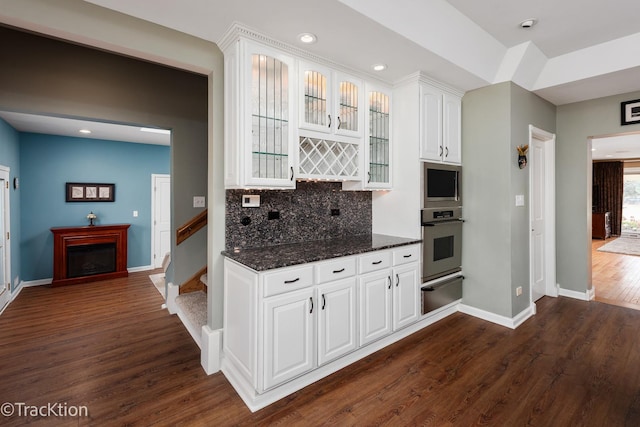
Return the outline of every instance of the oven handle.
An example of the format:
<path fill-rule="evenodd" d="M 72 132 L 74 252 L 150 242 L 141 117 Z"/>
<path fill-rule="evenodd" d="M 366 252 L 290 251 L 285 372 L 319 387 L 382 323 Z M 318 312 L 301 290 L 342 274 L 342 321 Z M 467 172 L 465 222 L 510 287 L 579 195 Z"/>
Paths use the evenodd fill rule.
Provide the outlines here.
<path fill-rule="evenodd" d="M 461 218 L 456 219 L 434 222 L 423 222 L 421 226 L 432 227 L 439 225 L 446 225 L 448 224 L 461 222 L 461 223 L 465 222 L 465 220 Z"/>
<path fill-rule="evenodd" d="M 433 285 L 429 285 L 421 287 L 421 291 L 425 292 L 429 292 L 434 291 L 438 288 L 460 279 L 464 280 L 465 277 L 463 275 L 460 275 L 456 276 Z"/>

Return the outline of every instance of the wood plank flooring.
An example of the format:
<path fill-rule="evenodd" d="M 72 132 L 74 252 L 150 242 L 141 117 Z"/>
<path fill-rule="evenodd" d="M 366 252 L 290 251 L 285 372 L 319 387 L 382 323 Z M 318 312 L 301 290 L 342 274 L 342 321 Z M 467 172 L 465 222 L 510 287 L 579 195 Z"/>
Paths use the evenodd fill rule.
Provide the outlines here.
<path fill-rule="evenodd" d="M 25 289 L 0 317 L 0 404 L 20 402 L 36 406 L 54 403 L 88 407 L 87 417 L 0 416 L 0 425 L 73 426 L 150 426 L 187 426 L 272 425 L 301 426 L 335 425 L 442 426 L 640 426 L 640 340 L 636 337 L 640 324 L 640 311 L 594 302 L 546 297 L 537 302 L 538 313 L 514 331 L 461 313 L 457 313 L 306 388 L 254 414 L 249 411 L 222 374 L 206 375 L 201 367 L 199 350 L 177 318 L 159 307 L 163 301 L 145 273 L 133 273 L 129 278 L 56 288 L 38 287 Z"/>
<path fill-rule="evenodd" d="M 640 310 L 640 256 L 628 255 L 597 251 L 598 248 L 616 238 L 616 237 L 605 240 L 592 240 L 592 282 L 595 289 L 595 300 L 603 302 L 623 306 Z"/>

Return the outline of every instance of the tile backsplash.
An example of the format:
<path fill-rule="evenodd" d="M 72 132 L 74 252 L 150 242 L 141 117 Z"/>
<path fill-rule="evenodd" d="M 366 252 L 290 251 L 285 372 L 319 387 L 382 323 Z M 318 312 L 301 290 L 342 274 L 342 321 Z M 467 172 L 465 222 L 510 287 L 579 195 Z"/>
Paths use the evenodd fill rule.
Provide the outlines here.
<path fill-rule="evenodd" d="M 372 192 L 342 191 L 340 182 L 297 182 L 297 190 L 226 190 L 226 249 L 230 250 L 236 247 L 242 248 L 301 242 L 354 235 L 370 234 L 372 225 Z M 242 208 L 242 195 L 260 195 L 260 208 Z"/>

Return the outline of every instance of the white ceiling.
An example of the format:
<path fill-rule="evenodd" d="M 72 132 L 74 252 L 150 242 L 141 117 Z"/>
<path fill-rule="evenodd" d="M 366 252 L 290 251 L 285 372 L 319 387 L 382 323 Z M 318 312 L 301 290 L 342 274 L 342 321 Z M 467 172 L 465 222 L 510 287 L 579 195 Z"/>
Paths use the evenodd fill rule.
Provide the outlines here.
<path fill-rule="evenodd" d="M 17 131 L 74 137 L 140 143 L 170 146 L 171 135 L 152 132 L 142 132 L 140 126 L 135 126 L 82 120 L 60 117 L 46 116 L 4 111 L 0 111 L 0 117 L 12 126 Z M 91 130 L 91 134 L 79 133 L 81 129 Z"/>
<path fill-rule="evenodd" d="M 237 22 L 280 41 L 301 47 L 295 36 L 303 32 L 312 32 L 318 36 L 317 44 L 302 47 L 314 54 L 391 83 L 419 71 L 463 91 L 510 80 L 557 105 L 640 90 L 640 2 L 636 0 L 618 0 L 614 3 L 597 0 L 482 0 L 271 0 L 181 0 L 86 0 L 82 2 L 63 1 L 65 9 L 77 6 L 105 8 L 167 27 L 218 44 L 233 23 Z M 32 16 L 4 16 L 0 8 L 0 21 L 28 25 Z M 533 28 L 523 29 L 517 24 L 530 17 L 539 20 Z M 389 67 L 381 73 L 372 72 L 370 65 L 383 62 Z M 10 0 L 0 0 L 5 11 L 18 6 Z M 87 44 L 92 41 L 87 30 Z M 46 33 L 46 28 L 35 26 Z"/>

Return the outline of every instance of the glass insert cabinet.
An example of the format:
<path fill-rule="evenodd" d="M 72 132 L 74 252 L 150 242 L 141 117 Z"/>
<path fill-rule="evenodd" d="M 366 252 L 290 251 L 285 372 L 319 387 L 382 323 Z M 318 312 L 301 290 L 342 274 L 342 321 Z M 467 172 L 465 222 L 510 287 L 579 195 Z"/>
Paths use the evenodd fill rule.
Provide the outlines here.
<path fill-rule="evenodd" d="M 389 95 L 379 91 L 373 91 L 369 92 L 369 108 L 368 159 L 367 184 L 373 184 L 379 187 L 385 187 L 391 183 L 390 176 L 391 155 L 390 146 L 390 99 Z"/>

